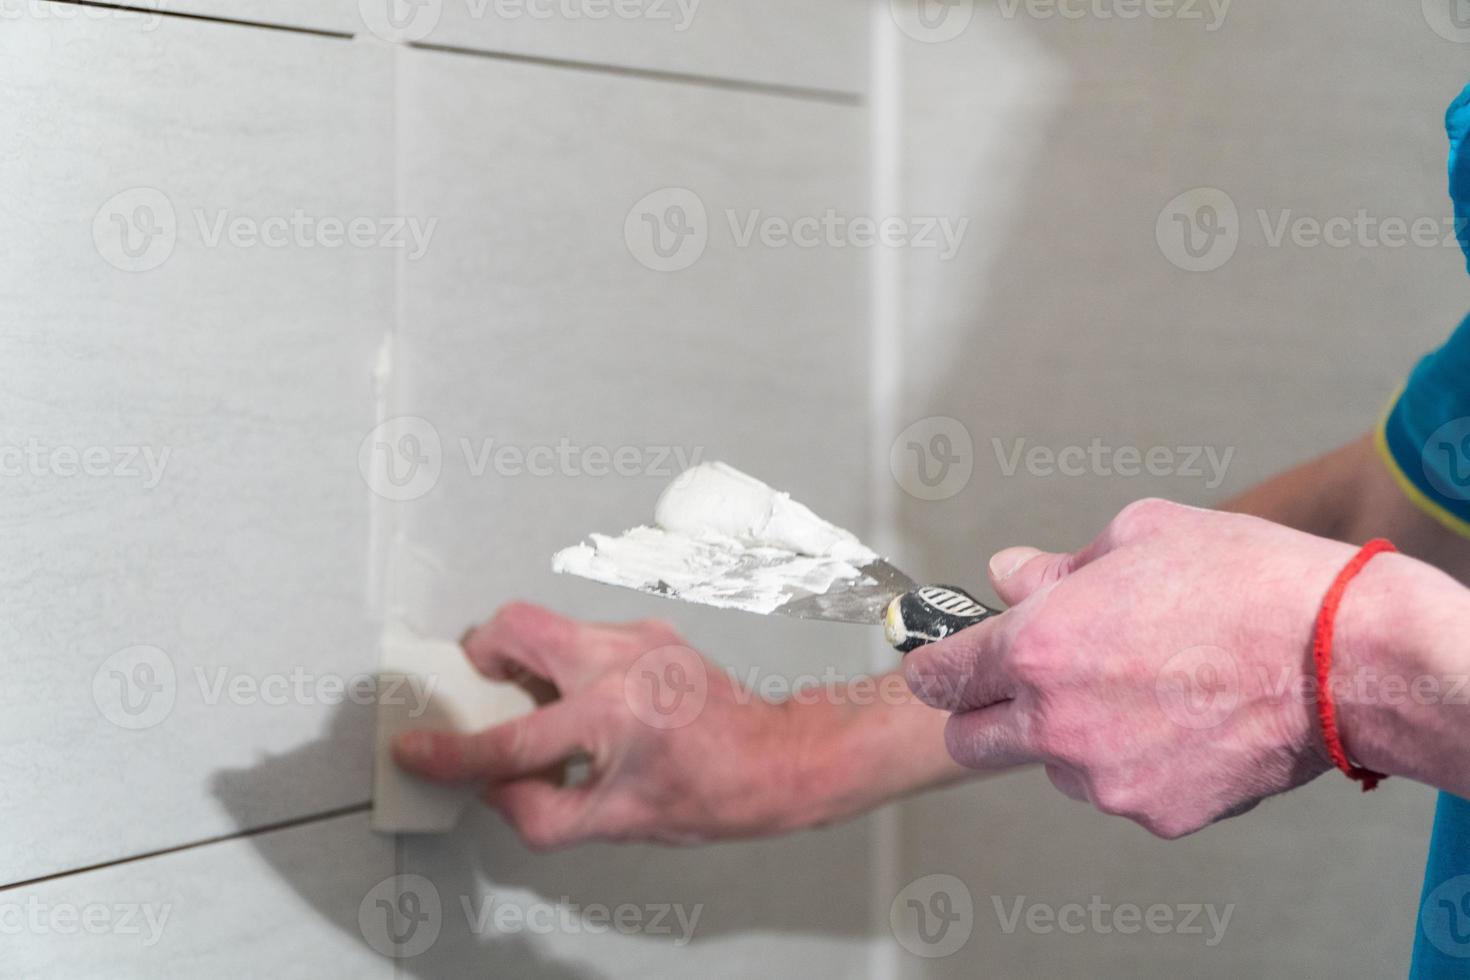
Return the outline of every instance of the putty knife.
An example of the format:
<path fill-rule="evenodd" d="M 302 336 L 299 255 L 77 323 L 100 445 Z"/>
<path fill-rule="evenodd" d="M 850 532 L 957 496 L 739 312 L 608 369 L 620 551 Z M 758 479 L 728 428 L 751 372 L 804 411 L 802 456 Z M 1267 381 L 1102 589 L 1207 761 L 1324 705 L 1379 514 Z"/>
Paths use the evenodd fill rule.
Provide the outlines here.
<path fill-rule="evenodd" d="M 860 576 L 833 582 L 825 592 L 798 594 L 770 611 L 774 613 L 799 618 L 883 626 L 886 641 L 903 653 L 944 638 L 1001 612 L 985 605 L 960 588 L 944 585 L 918 586 L 914 580 L 885 560 L 877 557 L 859 566 Z M 784 561 L 803 561 L 805 556 L 781 553 L 771 548 L 748 553 L 750 561 L 769 568 Z M 706 599 L 685 594 L 661 581 L 635 590 L 705 605 Z"/>
<path fill-rule="evenodd" d="M 883 625 L 887 642 L 904 653 L 946 637 L 998 613 L 959 588 L 940 585 L 921 586 L 865 546 L 850 532 L 835 526 L 785 494 L 723 462 L 703 462 L 683 472 L 662 493 L 654 510 L 655 527 L 634 527 L 618 537 L 593 533 L 591 541 L 561 550 L 552 559 L 553 570 L 655 594 L 718 607 L 812 619 Z"/>
<path fill-rule="evenodd" d="M 862 577 L 833 583 L 827 592 L 791 599 L 773 612 L 794 617 L 876 625 L 882 624 L 886 641 L 900 652 L 906 653 L 920 646 L 940 640 L 1000 612 L 982 603 L 961 588 L 945 585 L 919 586 L 908 576 L 881 557 L 861 566 Z"/>

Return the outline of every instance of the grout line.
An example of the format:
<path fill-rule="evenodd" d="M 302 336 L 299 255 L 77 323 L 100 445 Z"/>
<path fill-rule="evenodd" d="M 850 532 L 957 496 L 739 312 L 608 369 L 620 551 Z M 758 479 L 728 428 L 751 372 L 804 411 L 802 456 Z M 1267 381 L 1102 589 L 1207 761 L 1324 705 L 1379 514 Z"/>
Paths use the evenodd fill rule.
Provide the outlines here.
<path fill-rule="evenodd" d="M 320 28 L 314 28 L 204 14 L 165 10 L 160 7 L 151 6 L 146 2 L 134 4 L 107 2 L 100 0 L 46 0 L 48 2 L 134 13 L 144 16 L 154 16 L 296 33 L 326 38 L 352 40 L 354 33 Z"/>
<path fill-rule="evenodd" d="M 373 805 L 371 800 L 316 813 L 300 816 L 220 835 L 84 866 L 78 867 L 1 885 L 0 893 L 58 879 L 143 861 L 222 843 L 239 840 L 369 811 Z"/>
<path fill-rule="evenodd" d="M 417 49 L 547 67 L 701 86 L 713 88 L 831 103 L 846 106 L 863 106 L 865 101 L 862 95 L 837 90 L 734 79 L 691 73 L 613 65 L 601 63 L 425 42 L 410 42 L 408 46 Z"/>
<path fill-rule="evenodd" d="M 404 46 L 427 51 L 573 70 L 813 101 L 855 107 L 865 105 L 862 94 L 824 88 L 761 82 L 666 70 L 643 68 L 429 42 L 407 42 Z M 142 1 L 135 4 L 105 0 L 44 0 L 54 3 L 233 26 L 256 28 L 340 40 L 352 40 L 359 36 L 353 32 L 291 25 L 215 15 L 165 10 Z"/>
<path fill-rule="evenodd" d="M 394 214 L 406 214 L 405 165 L 406 149 L 401 126 L 409 111 L 404 103 L 406 88 L 404 84 L 405 48 L 396 44 L 391 53 L 392 89 L 387 123 L 392 149 L 392 168 L 391 190 Z M 392 351 L 392 366 L 383 395 L 388 413 L 396 414 L 399 409 L 399 381 L 403 354 L 400 340 L 406 320 L 406 288 L 407 262 L 403 250 L 399 250 L 394 260 L 393 279 L 393 314 L 389 324 L 388 342 Z M 381 516 L 382 523 L 378 530 L 381 545 L 374 571 L 383 586 L 385 621 L 390 602 L 399 598 L 388 591 L 393 582 L 395 549 L 392 545 L 401 527 L 398 509 L 387 509 L 387 500 L 377 499 L 375 503 Z M 406 873 L 405 835 L 396 834 L 392 843 L 393 875 L 398 876 Z M 404 980 L 411 977 L 407 959 L 397 958 L 392 963 L 392 980 Z"/>
<path fill-rule="evenodd" d="M 883 554 L 896 553 L 899 499 L 896 486 L 889 473 L 889 439 L 899 410 L 903 372 L 902 319 L 902 271 L 896 251 L 879 246 L 870 256 L 869 307 L 868 413 L 871 478 L 870 487 L 874 543 Z M 869 97 L 867 157 L 869 169 L 868 205 L 872 215 L 901 214 L 902 50 L 886 0 L 870 0 L 868 89 Z M 904 813 L 902 802 L 881 808 L 874 817 L 868 881 L 871 922 L 874 938 L 868 960 L 869 980 L 894 980 L 904 972 L 889 921 L 889 906 L 898 889 L 903 869 Z M 879 642 L 872 668 L 878 673 L 891 668 L 891 650 Z"/>

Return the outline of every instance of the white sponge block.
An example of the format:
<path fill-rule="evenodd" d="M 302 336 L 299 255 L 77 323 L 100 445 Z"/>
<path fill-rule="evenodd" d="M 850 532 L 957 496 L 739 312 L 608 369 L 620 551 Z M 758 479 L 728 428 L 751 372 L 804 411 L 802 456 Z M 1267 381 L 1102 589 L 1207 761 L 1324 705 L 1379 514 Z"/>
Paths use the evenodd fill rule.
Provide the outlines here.
<path fill-rule="evenodd" d="M 441 833 L 453 830 L 465 806 L 479 793 L 479 785 L 449 786 L 427 782 L 400 769 L 392 759 L 391 746 L 398 732 L 419 728 L 469 734 L 532 711 L 536 705 L 530 695 L 514 684 L 487 680 L 475 668 L 459 645 L 452 641 L 424 639 L 401 626 L 390 626 L 383 634 L 378 688 L 376 752 L 371 827 L 382 833 Z"/>

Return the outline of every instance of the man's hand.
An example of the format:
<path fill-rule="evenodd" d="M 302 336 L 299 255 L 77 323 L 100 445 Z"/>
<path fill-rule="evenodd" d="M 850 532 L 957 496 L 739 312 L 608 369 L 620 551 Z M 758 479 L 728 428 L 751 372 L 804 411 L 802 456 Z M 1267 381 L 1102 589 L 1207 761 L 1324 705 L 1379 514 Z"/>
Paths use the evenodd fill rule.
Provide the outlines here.
<path fill-rule="evenodd" d="M 669 625 L 655 620 L 615 626 L 580 622 L 528 604 L 511 604 L 464 639 L 465 652 L 486 677 L 523 683 L 543 705 L 527 715 L 468 737 L 422 731 L 404 733 L 394 746 L 400 766 L 436 781 L 483 783 L 485 801 L 499 809 L 533 849 L 554 849 L 587 840 L 687 843 L 769 835 L 847 817 L 908 791 L 958 778 L 964 773 L 942 750 L 943 715 L 915 700 L 897 675 L 851 683 L 797 700 L 773 703 L 735 685 L 725 671 L 703 659 Z M 580 786 L 562 785 L 559 764 L 574 756 L 586 756 L 591 774 Z"/>
<path fill-rule="evenodd" d="M 908 683 L 925 702 L 954 713 L 945 730 L 951 756 L 968 767 L 993 768 L 1039 761 L 1062 793 L 1132 819 L 1164 838 L 1184 835 L 1309 780 L 1331 767 L 1318 728 L 1310 642 L 1316 611 L 1329 584 L 1354 553 L 1354 547 L 1251 518 L 1145 499 L 1125 508 L 1092 545 L 1074 554 L 1048 554 L 1020 547 L 998 553 L 990 564 L 995 590 L 1012 608 L 997 617 L 909 655 L 905 666 Z M 1389 658 L 1385 638 L 1414 632 L 1392 587 L 1407 563 L 1441 579 L 1437 573 L 1401 555 L 1377 557 L 1353 583 L 1339 617 L 1333 677 L 1360 677 L 1366 665 L 1406 666 Z M 1384 706 L 1337 693 L 1345 748 L 1361 764 L 1378 768 L 1395 724 Z"/>
<path fill-rule="evenodd" d="M 552 849 L 586 839 L 626 840 L 651 839 L 675 843 L 777 832 L 794 816 L 785 812 L 793 775 L 791 718 L 788 709 L 753 697 L 740 705 L 728 677 L 689 648 L 671 626 L 654 620 L 618 625 L 581 623 L 528 604 L 511 604 L 463 639 L 466 653 L 487 678 L 522 682 L 549 681 L 560 695 L 532 713 L 467 737 L 421 731 L 404 733 L 394 746 L 398 764 L 424 777 L 445 782 L 484 782 L 484 800 L 501 811 L 534 849 Z M 559 764 L 575 756 L 586 756 L 592 775 L 583 785 L 561 786 Z"/>

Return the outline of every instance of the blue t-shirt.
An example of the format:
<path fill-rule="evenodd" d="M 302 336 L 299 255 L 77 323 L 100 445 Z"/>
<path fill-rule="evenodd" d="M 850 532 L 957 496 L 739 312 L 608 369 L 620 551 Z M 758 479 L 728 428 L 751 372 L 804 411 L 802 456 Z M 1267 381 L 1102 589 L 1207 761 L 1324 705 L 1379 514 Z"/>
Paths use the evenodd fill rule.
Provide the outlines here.
<path fill-rule="evenodd" d="M 1468 315 L 1444 346 L 1419 361 L 1378 432 L 1378 446 L 1401 488 L 1419 507 L 1451 529 L 1470 538 L 1470 319 Z M 1434 823 L 1420 905 L 1411 973 L 1413 980 L 1470 976 L 1470 801 L 1441 792 Z M 1468 85 L 1445 114 L 1450 143 L 1449 186 L 1454 205 L 1457 236 L 1470 264 L 1470 149 L 1465 138 L 1470 126 L 1470 89 Z"/>

